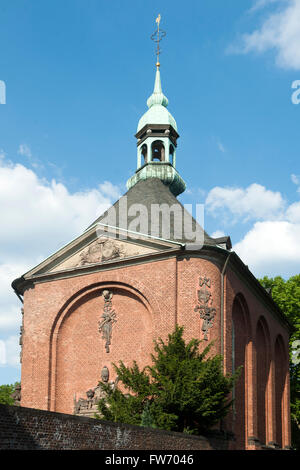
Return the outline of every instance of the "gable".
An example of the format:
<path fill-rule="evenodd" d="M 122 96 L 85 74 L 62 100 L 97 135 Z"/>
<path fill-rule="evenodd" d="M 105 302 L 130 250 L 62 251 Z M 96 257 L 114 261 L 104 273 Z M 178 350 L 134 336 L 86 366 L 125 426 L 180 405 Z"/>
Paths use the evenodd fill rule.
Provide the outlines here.
<path fill-rule="evenodd" d="M 81 250 L 50 270 L 49 272 L 55 272 L 67 269 L 81 267 L 105 262 L 109 261 L 152 253 L 157 251 L 157 249 L 151 248 L 141 245 L 112 239 L 108 237 L 100 237 Z"/>
<path fill-rule="evenodd" d="M 98 223 L 87 231 L 25 274 L 23 278 L 27 279 L 41 275 L 83 268 L 90 265 L 100 264 L 112 262 L 128 258 L 143 256 L 178 247 L 178 243 L 173 242 L 160 239 L 146 235 L 130 233 L 115 227 L 108 227 Z"/>

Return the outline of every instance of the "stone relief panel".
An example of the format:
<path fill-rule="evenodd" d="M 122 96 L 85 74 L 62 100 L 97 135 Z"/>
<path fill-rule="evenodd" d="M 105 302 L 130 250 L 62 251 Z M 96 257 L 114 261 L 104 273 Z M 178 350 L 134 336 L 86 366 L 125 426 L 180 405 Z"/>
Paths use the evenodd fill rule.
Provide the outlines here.
<path fill-rule="evenodd" d="M 202 322 L 202 326 L 201 331 L 202 331 L 204 340 L 208 341 L 208 334 L 209 330 L 213 327 L 215 315 L 216 315 L 216 310 L 213 306 L 213 300 L 211 290 L 211 279 L 205 276 L 199 278 L 199 287 L 200 287 L 197 291 L 197 297 L 198 305 L 194 309 L 195 312 L 199 312 Z"/>
<path fill-rule="evenodd" d="M 71 268 L 81 267 L 93 264 L 135 256 L 151 253 L 157 251 L 152 248 L 137 245 L 132 243 L 124 242 L 105 237 L 101 237 L 93 242 L 81 251 L 75 254 L 54 268 L 49 271 L 54 272 Z"/>
<path fill-rule="evenodd" d="M 125 250 L 123 245 L 118 244 L 112 240 L 108 239 L 99 239 L 81 252 L 80 255 L 80 260 L 77 266 L 82 266 L 110 260 L 117 258 L 121 258 L 125 257 Z"/>

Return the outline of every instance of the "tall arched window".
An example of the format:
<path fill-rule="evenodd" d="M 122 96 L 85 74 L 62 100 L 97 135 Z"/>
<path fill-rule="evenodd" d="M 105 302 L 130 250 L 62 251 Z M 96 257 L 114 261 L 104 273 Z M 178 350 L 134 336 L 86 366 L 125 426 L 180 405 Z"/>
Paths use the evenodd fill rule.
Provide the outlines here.
<path fill-rule="evenodd" d="M 261 317 L 257 324 L 256 333 L 256 376 L 257 384 L 256 382 L 257 420 L 257 428 L 258 438 L 262 444 L 266 444 L 267 438 L 267 420 L 268 398 L 268 382 L 270 366 L 270 346 L 269 333 L 266 321 Z"/>
<path fill-rule="evenodd" d="M 144 144 L 141 149 L 141 154 L 143 157 L 142 165 L 147 163 L 148 161 L 148 153 L 147 155 L 148 151 L 147 146 L 148 145 Z"/>
<path fill-rule="evenodd" d="M 281 447 L 283 447 L 283 421 L 284 423 L 283 415 L 284 405 L 283 407 L 284 399 L 284 391 L 286 379 L 287 367 L 287 359 L 285 351 L 284 344 L 282 337 L 278 336 L 275 343 L 275 405 L 276 427 L 276 443 Z"/>
<path fill-rule="evenodd" d="M 242 295 L 237 295 L 233 303 L 232 316 L 232 372 L 236 371 L 242 365 L 240 375 L 234 387 L 233 394 L 233 426 L 236 439 L 237 449 L 245 449 L 247 429 L 247 399 L 246 392 L 247 358 L 247 345 L 250 340 L 249 314 L 246 302 Z"/>
<path fill-rule="evenodd" d="M 152 161 L 161 161 L 161 162 L 165 161 L 165 150 L 163 142 L 159 140 L 153 142 L 151 147 L 152 151 Z"/>

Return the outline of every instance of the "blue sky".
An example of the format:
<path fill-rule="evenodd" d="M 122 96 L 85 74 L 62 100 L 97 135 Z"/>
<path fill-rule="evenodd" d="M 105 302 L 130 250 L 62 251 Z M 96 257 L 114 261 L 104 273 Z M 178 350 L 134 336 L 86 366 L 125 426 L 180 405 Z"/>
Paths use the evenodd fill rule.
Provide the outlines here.
<path fill-rule="evenodd" d="M 155 69 L 154 44 L 150 39 L 158 12 L 162 17 L 161 27 L 168 32 L 162 43 L 161 70 L 163 91 L 169 100 L 169 109 L 176 119 L 180 136 L 177 152 L 177 168 L 189 188 L 179 199 L 184 203 L 205 203 L 205 227 L 209 234 L 230 234 L 235 249 L 256 276 L 279 274 L 286 278 L 299 272 L 300 202 L 299 136 L 300 106 L 292 103 L 292 83 L 300 78 L 300 0 L 206 0 L 200 1 L 96 0 L 2 0 L 0 4 L 0 79 L 6 83 L 6 104 L 0 104 L 0 199 L 1 221 L 0 246 L 0 383 L 10 383 L 20 378 L 18 335 L 21 317 L 19 301 L 10 290 L 10 282 L 77 235 L 125 190 L 126 181 L 136 169 L 136 141 L 134 136 L 139 118 L 146 110 L 146 101 L 153 89 Z"/>

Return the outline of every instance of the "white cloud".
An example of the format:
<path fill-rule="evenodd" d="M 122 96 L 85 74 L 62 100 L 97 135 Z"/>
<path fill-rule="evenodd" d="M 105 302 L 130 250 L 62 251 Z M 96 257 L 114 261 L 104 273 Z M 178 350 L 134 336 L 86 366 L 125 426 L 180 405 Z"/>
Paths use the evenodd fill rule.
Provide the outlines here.
<path fill-rule="evenodd" d="M 27 144 L 23 143 L 24 144 L 20 144 L 18 150 L 18 154 L 27 158 L 30 164 L 35 170 L 39 170 L 44 168 L 44 167 L 41 162 L 37 158 L 33 156 L 31 149 Z"/>
<path fill-rule="evenodd" d="M 0 332 L 2 333 L 10 331 L 16 331 L 21 324 L 21 303 L 14 292 L 11 286 L 11 282 L 25 272 L 31 267 L 29 262 L 26 264 L 15 263 L 11 262 L 11 263 L 0 264 Z M 30 262 L 34 264 L 34 259 Z"/>
<path fill-rule="evenodd" d="M 104 195 L 116 200 L 120 198 L 121 196 L 119 188 L 114 185 L 110 182 L 108 181 L 106 181 L 98 186 L 100 190 Z"/>
<path fill-rule="evenodd" d="M 27 144 L 20 144 L 18 150 L 18 154 L 23 155 L 21 156 L 25 156 L 29 158 L 33 157 L 32 156 L 32 154 L 31 150 Z"/>
<path fill-rule="evenodd" d="M 255 0 L 252 6 L 249 10 L 249 13 L 253 13 L 263 9 L 264 8 L 270 5 L 280 1 L 285 1 L 283 0 Z"/>
<path fill-rule="evenodd" d="M 35 172 L 23 165 L 8 161 L 3 151 L 0 151 L 0 209 L 1 219 L 0 242 L 0 335 L 3 342 L 3 335 L 19 333 L 19 327 L 21 323 L 20 302 L 11 288 L 11 282 L 80 234 L 102 213 L 111 205 L 118 192 L 118 188 L 109 182 L 105 182 L 97 188 L 79 192 L 70 193 L 64 185 L 53 180 L 49 181 L 39 178 Z M 31 150 L 23 145 L 18 149 L 24 155 L 30 156 Z M 8 342 L 7 349 L 13 351 L 13 339 Z M 9 353 L 11 358 L 14 353 Z"/>
<path fill-rule="evenodd" d="M 217 144 L 219 150 L 223 153 L 225 153 L 225 151 L 226 151 L 224 146 L 219 140 Z"/>
<path fill-rule="evenodd" d="M 209 235 L 213 238 L 220 238 L 225 236 L 225 232 L 221 230 L 217 230 L 211 234 Z"/>
<path fill-rule="evenodd" d="M 291 174 L 291 178 L 292 182 L 296 185 L 299 185 L 300 183 L 300 177 L 298 176 L 299 175 Z"/>
<path fill-rule="evenodd" d="M 256 222 L 252 228 L 241 241 L 234 245 L 233 249 L 256 276 L 260 277 L 266 275 L 272 276 L 279 275 L 286 277 L 299 273 L 300 259 L 300 223 L 296 224 L 286 221 L 265 221 L 263 222 Z"/>
<path fill-rule="evenodd" d="M 300 50 L 299 46 L 300 40 L 300 0 L 287 0 L 279 2 L 280 8 L 268 13 L 261 26 L 250 33 L 243 34 L 241 38 L 239 38 L 238 45 L 233 45 L 228 48 L 228 52 L 235 53 L 241 53 L 245 54 L 251 52 L 263 53 L 270 50 L 275 51 L 275 57 L 276 63 L 279 67 L 289 69 L 300 70 Z M 257 10 L 268 3 L 276 3 L 274 2 L 258 2 L 252 9 L 252 11 Z"/>
<path fill-rule="evenodd" d="M 80 192 L 70 193 L 64 185 L 53 180 L 49 183 L 46 179 L 39 179 L 35 172 L 20 164 L 14 165 L 5 161 L 0 164 L 0 206 L 1 220 L 0 243 L 1 250 L 0 255 L 3 261 L 15 259 L 29 259 L 47 255 L 81 233 L 98 216 L 111 205 L 112 201 L 111 197 L 102 193 L 100 189 L 92 189 Z M 111 193 L 114 185 L 111 185 Z"/>
<path fill-rule="evenodd" d="M 0 366 L 5 366 L 20 367 L 20 353 L 19 336 L 13 335 L 8 337 L 8 338 L 4 340 L 0 340 Z"/>
<path fill-rule="evenodd" d="M 300 202 L 295 202 L 289 205 L 287 203 L 279 192 L 273 192 L 258 184 L 253 184 L 246 188 L 227 188 L 215 187 L 209 192 L 206 202 L 206 210 L 218 219 L 218 225 L 221 221 L 226 224 L 229 220 L 242 223 L 253 219 L 253 226 L 233 248 L 253 273 L 258 276 L 271 275 L 280 275 L 287 277 L 300 272 Z M 217 232 L 212 236 L 216 237 Z"/>
<path fill-rule="evenodd" d="M 300 202 L 295 202 L 289 206 L 286 212 L 286 214 L 287 220 L 293 223 L 300 223 Z"/>
<path fill-rule="evenodd" d="M 206 199 L 205 206 L 207 211 L 215 216 L 219 214 L 224 217 L 225 212 L 233 217 L 232 222 L 235 222 L 242 217 L 244 220 L 272 218 L 277 217 L 281 214 L 285 204 L 284 200 L 280 193 L 267 190 L 264 186 L 254 183 L 245 189 L 241 188 L 232 188 L 214 187 L 209 193 Z"/>

